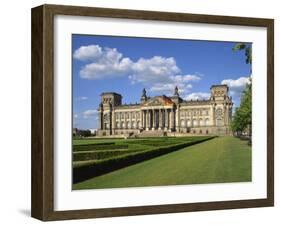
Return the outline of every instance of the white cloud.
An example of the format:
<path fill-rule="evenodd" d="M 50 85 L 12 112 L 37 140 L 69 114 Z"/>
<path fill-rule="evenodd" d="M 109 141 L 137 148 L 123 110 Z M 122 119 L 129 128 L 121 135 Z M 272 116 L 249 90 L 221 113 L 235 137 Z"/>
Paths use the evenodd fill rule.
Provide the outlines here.
<path fill-rule="evenodd" d="M 186 94 L 192 87 L 191 82 L 195 82 L 201 80 L 201 75 L 191 74 L 182 75 L 180 69 L 177 65 L 176 60 L 172 57 L 154 56 L 150 58 L 139 58 L 138 60 L 134 61 L 126 57 L 115 48 L 101 47 L 97 45 L 92 45 L 88 46 L 82 46 L 74 52 L 74 58 L 83 61 L 87 60 L 91 61 L 84 65 L 80 71 L 80 78 L 89 79 L 93 80 L 110 78 L 127 76 L 132 84 L 141 83 L 146 87 L 150 88 L 150 91 L 161 94 L 165 91 L 171 93 L 177 85 L 181 94 Z"/>
<path fill-rule="evenodd" d="M 180 95 L 190 91 L 192 89 L 192 85 L 190 84 L 178 83 L 180 84 L 174 83 L 163 84 L 161 83 L 157 83 L 155 84 L 148 90 L 155 93 L 169 95 L 173 95 L 174 93 L 175 88 L 177 85 Z"/>
<path fill-rule="evenodd" d="M 184 75 L 183 77 L 183 81 L 197 81 L 201 80 L 201 77 L 197 75 Z"/>
<path fill-rule="evenodd" d="M 111 62 L 111 59 L 108 59 L 108 61 L 100 62 L 96 62 L 88 64 L 83 67 L 80 72 L 80 77 L 86 79 L 95 80 L 107 78 L 122 77 L 128 75 L 131 69 L 130 66 L 132 61 L 128 58 L 124 58 L 115 62 Z"/>
<path fill-rule="evenodd" d="M 107 78 L 112 78 L 118 76 L 124 76 L 129 74 L 131 67 L 132 61 L 128 58 L 124 58 L 122 54 L 115 48 L 100 47 L 99 45 L 91 45 L 87 46 L 82 46 L 75 51 L 73 57 L 78 60 L 85 61 L 90 61 L 85 65 L 84 65 L 80 71 L 80 76 L 81 78 L 93 80 Z"/>
<path fill-rule="evenodd" d="M 102 54 L 102 48 L 98 45 L 90 45 L 88 46 L 82 46 L 76 50 L 75 51 L 73 57 L 78 60 L 85 61 L 90 60 L 94 60 L 101 56 Z"/>
<path fill-rule="evenodd" d="M 141 58 L 136 62 L 132 64 L 132 73 L 129 77 L 132 83 L 142 83 L 146 84 L 163 83 L 168 83 L 172 81 L 172 77 L 177 74 L 180 73 L 180 70 L 176 64 L 174 57 L 166 58 L 159 56 L 154 56 L 153 58 L 147 59 Z"/>
<path fill-rule="evenodd" d="M 210 95 L 210 93 L 200 92 L 195 92 L 193 93 L 192 93 L 188 95 L 187 95 L 185 99 L 190 100 L 198 100 L 196 99 L 200 100 L 209 99 Z"/>
<path fill-rule="evenodd" d="M 86 119 L 94 117 L 98 112 L 98 111 L 94 109 L 89 109 L 91 110 L 87 110 L 82 113 L 84 119 Z"/>
<path fill-rule="evenodd" d="M 227 79 L 222 81 L 221 84 L 225 84 L 228 85 L 230 91 L 230 95 L 233 96 L 240 96 L 242 92 L 245 88 L 246 86 L 250 81 L 250 77 L 241 77 L 235 80 L 233 79 Z"/>

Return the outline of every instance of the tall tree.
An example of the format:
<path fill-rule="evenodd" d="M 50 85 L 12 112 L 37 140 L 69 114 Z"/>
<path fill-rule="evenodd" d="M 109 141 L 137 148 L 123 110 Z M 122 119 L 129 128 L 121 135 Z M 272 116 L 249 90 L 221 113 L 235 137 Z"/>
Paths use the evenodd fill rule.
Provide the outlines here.
<path fill-rule="evenodd" d="M 241 99 L 240 106 L 236 108 L 232 123 L 231 124 L 232 130 L 236 132 L 240 133 L 248 129 L 249 135 L 251 135 L 252 117 L 252 87 L 251 78 L 248 84 L 247 84 L 245 89 L 242 94 Z"/>
<path fill-rule="evenodd" d="M 251 136 L 252 118 L 252 83 L 251 78 L 246 86 L 241 96 L 240 107 L 236 108 L 235 112 L 231 126 L 233 131 L 236 132 L 240 133 L 246 130 L 248 130 L 250 136 Z M 252 48 L 250 44 L 241 43 L 237 43 L 233 48 L 233 51 L 240 51 L 244 49 L 245 53 L 246 61 L 245 59 L 246 64 L 252 64 Z"/>

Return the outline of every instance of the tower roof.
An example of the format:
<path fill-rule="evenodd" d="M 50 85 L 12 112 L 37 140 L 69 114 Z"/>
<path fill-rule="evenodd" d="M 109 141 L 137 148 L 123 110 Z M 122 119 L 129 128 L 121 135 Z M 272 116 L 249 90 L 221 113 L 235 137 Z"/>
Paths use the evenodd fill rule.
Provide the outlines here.
<path fill-rule="evenodd" d="M 105 92 L 101 93 L 101 96 L 106 95 L 115 95 L 123 97 L 122 96 L 122 95 L 118 93 L 114 92 Z"/>
<path fill-rule="evenodd" d="M 213 85 L 209 88 L 211 89 L 217 87 L 226 87 L 228 89 L 229 88 L 228 85 L 224 84 L 219 84 L 221 85 Z"/>

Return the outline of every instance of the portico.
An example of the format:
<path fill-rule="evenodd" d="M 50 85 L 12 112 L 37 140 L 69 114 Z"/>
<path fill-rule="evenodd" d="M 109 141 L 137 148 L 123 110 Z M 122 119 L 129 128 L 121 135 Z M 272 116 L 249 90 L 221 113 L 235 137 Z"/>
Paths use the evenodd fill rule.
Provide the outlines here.
<path fill-rule="evenodd" d="M 141 109 L 142 121 L 142 129 L 147 130 L 156 130 L 173 131 L 175 128 L 175 109 L 171 107 L 166 108 L 164 107 L 158 108 L 160 107 L 147 107 Z"/>

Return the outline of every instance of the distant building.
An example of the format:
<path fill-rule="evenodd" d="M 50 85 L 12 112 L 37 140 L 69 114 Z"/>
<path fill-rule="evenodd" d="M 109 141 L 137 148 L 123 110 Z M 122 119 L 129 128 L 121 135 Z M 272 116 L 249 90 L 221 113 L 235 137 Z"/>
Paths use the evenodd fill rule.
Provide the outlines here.
<path fill-rule="evenodd" d="M 140 99 L 140 103 L 132 104 L 122 104 L 122 95 L 112 92 L 106 92 L 101 94 L 101 102 L 98 109 L 99 115 L 99 127 L 97 131 L 97 135 L 101 136 L 127 134 L 138 134 L 149 135 L 160 134 L 163 132 L 191 133 L 192 134 L 219 134 L 221 135 L 230 133 L 230 125 L 232 114 L 232 108 L 233 104 L 232 99 L 228 93 L 229 90 L 227 85 L 213 85 L 211 88 L 211 94 L 209 100 L 184 100 L 180 97 L 177 86 L 175 89 L 174 95 L 169 97 L 164 95 L 152 97 L 148 97 L 144 88 Z"/>

